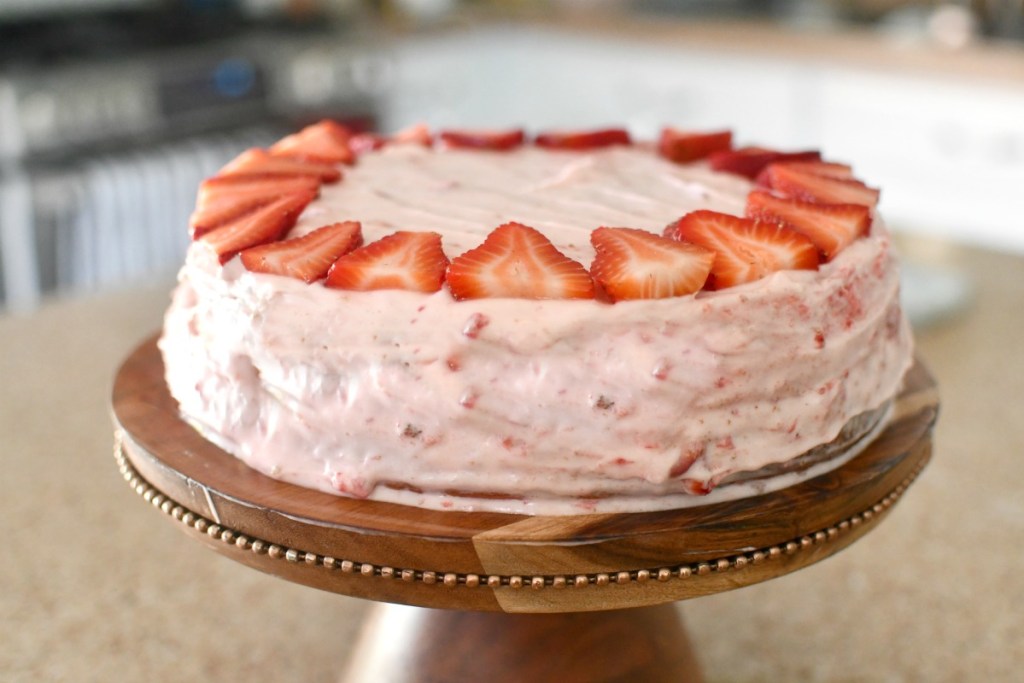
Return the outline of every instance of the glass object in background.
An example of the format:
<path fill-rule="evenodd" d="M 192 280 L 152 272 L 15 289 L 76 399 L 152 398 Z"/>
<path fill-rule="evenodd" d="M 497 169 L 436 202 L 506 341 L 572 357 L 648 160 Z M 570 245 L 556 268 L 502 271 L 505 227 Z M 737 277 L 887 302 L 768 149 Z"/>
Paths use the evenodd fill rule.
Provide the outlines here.
<path fill-rule="evenodd" d="M 909 250 L 901 262 L 901 303 L 905 313 L 914 328 L 918 330 L 949 320 L 967 309 L 973 301 L 973 287 L 965 274 L 951 265 L 938 265 L 930 261 L 921 259 L 916 250 Z"/>

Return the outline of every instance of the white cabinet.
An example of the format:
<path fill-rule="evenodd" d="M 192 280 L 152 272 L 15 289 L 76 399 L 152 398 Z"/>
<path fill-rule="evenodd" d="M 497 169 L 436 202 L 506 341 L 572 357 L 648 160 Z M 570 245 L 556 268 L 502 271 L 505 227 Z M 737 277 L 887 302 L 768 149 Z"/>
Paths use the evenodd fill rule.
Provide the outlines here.
<path fill-rule="evenodd" d="M 673 49 L 571 35 L 545 30 L 498 28 L 463 34 L 414 39 L 394 50 L 396 80 L 385 114 L 385 123 L 394 129 L 422 119 L 436 126 L 483 126 L 528 125 L 531 129 L 626 125 L 639 135 L 653 135 L 665 124 L 703 128 L 732 128 L 742 133 L 744 140 L 772 140 L 779 144 L 806 144 L 814 123 L 801 103 L 807 88 L 806 69 L 786 62 L 719 57 L 685 48 Z"/>
<path fill-rule="evenodd" d="M 597 38 L 547 29 L 500 27 L 418 38 L 400 44 L 393 52 L 395 80 L 383 118 L 384 128 L 395 129 L 421 120 L 434 126 L 568 128 L 626 125 L 637 135 L 651 137 L 665 124 L 702 129 L 732 128 L 740 144 L 755 143 L 787 149 L 820 148 L 827 158 L 852 162 L 861 177 L 883 188 L 882 209 L 895 229 L 909 229 L 1024 252 L 1024 85 L 998 87 L 938 77 L 912 77 L 834 67 L 824 61 L 813 63 L 679 46 Z"/>
<path fill-rule="evenodd" d="M 897 225 L 990 245 L 1024 251 L 1024 85 L 1017 91 L 978 85 L 831 70 L 826 72 L 821 85 L 822 148 L 835 158 L 852 160 L 859 174 L 883 188 L 881 210 Z"/>

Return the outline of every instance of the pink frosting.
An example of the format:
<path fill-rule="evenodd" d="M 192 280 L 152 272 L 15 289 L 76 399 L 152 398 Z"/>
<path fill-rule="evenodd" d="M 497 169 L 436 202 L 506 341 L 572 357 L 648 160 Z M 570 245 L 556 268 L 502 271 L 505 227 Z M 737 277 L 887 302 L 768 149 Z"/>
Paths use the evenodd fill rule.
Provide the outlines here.
<path fill-rule="evenodd" d="M 222 266 L 200 242 L 190 248 L 160 341 L 169 386 L 185 417 L 222 447 L 269 476 L 333 493 L 432 507 L 557 514 L 666 508 L 708 500 L 695 495 L 731 474 L 785 461 L 836 437 L 846 421 L 892 397 L 912 359 L 912 340 L 898 303 L 898 276 L 886 229 L 876 217 L 869 237 L 858 240 L 818 271 L 786 271 L 731 289 L 663 300 L 619 302 L 490 299 L 456 302 L 446 290 L 430 295 L 401 291 L 349 292 L 244 270 L 237 258 Z M 514 220 L 539 228 L 566 254 L 590 266 L 589 231 L 604 224 L 656 230 L 689 211 L 703 207 L 741 215 L 750 184 L 742 178 L 712 172 L 702 164 L 674 165 L 641 147 L 614 148 L 586 153 L 523 149 L 508 153 L 424 149 L 410 144 L 368 154 L 304 212 L 293 236 L 337 220 L 361 220 L 367 242 L 399 229 L 438 231 L 450 257 L 475 246 L 498 224 Z"/>

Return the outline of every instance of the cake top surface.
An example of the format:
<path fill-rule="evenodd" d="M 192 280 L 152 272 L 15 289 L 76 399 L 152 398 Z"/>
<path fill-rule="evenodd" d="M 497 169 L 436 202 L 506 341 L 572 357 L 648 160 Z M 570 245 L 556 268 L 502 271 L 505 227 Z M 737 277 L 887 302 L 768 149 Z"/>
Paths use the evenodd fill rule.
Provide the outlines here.
<path fill-rule="evenodd" d="M 528 144 L 523 130 L 483 133 L 442 131 L 435 136 L 423 127 L 388 138 L 353 133 L 326 120 L 287 137 L 266 150 L 249 149 L 202 184 L 190 225 L 192 235 L 224 264 L 239 254 L 246 270 L 323 282 L 328 288 L 355 290 L 403 289 L 427 293 L 447 289 L 456 300 L 486 298 L 627 300 L 669 298 L 748 283 L 782 270 L 815 270 L 869 231 L 879 193 L 856 178 L 850 165 L 823 161 L 817 151 L 781 152 L 755 147 L 733 148 L 731 132 L 692 133 L 666 128 L 657 143 L 635 143 L 624 129 L 540 134 Z"/>
<path fill-rule="evenodd" d="M 710 209 L 741 216 L 751 183 L 744 177 L 715 172 L 705 164 L 677 165 L 657 155 L 649 145 L 615 146 L 581 151 L 551 150 L 530 146 L 504 151 L 428 148 L 418 144 L 393 145 L 362 155 L 340 183 L 322 186 L 320 198 L 305 211 L 291 235 L 300 235 L 339 219 L 360 221 L 366 243 L 398 230 L 434 231 L 442 234 L 445 252 L 454 257 L 478 245 L 493 228 L 512 220 L 538 229 L 563 253 L 588 267 L 594 256 L 589 234 L 600 226 L 628 226 L 660 234 L 668 223 L 695 209 Z"/>

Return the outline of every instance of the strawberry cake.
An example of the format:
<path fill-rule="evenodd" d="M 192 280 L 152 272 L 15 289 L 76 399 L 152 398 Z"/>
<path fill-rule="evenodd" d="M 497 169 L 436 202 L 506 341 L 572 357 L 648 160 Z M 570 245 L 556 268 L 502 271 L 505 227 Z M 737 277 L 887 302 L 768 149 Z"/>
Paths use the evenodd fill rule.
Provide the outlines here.
<path fill-rule="evenodd" d="M 821 159 L 820 154 L 734 146 L 731 133 L 664 130 L 657 142 L 634 141 L 624 129 L 526 134 L 522 131 L 430 131 L 421 125 L 390 137 L 355 133 L 325 120 L 264 149 L 249 149 L 201 185 L 190 226 L 193 239 L 159 339 L 169 388 L 184 418 L 211 441 L 267 476 L 333 494 L 430 508 L 556 514 L 667 509 L 756 494 L 826 471 L 854 456 L 886 423 L 888 407 L 912 361 L 912 339 L 898 302 L 898 274 L 886 228 L 875 209 L 879 194 L 844 164 Z"/>

